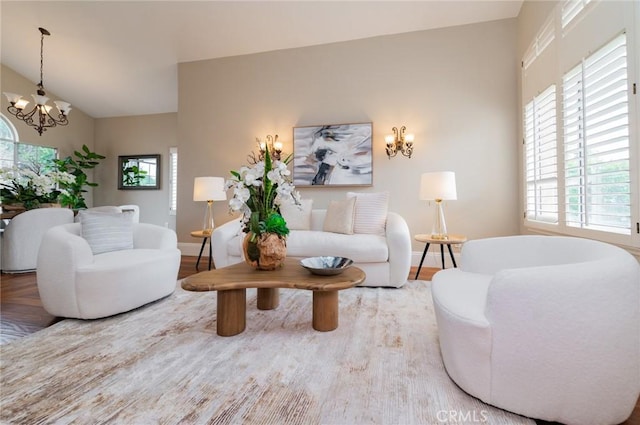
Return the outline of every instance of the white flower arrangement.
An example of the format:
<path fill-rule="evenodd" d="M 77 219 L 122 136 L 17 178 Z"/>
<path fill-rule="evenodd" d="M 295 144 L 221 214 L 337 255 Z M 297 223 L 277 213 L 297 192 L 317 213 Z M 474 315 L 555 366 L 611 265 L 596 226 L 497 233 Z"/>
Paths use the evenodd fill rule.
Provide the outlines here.
<path fill-rule="evenodd" d="M 283 161 L 277 160 L 271 161 L 270 151 L 266 148 L 264 159 L 257 161 L 251 166 L 242 166 L 239 171 L 231 171 L 232 177 L 226 181 L 226 189 L 233 189 L 233 196 L 229 203 L 230 210 L 234 212 L 241 212 L 243 215 L 244 233 L 253 232 L 256 236 L 265 233 L 276 233 L 281 236 L 286 236 L 289 232 L 286 223 L 280 214 L 280 206 L 285 202 L 291 202 L 300 205 L 300 196 L 291 181 L 291 173 L 287 168 L 291 155 Z"/>
<path fill-rule="evenodd" d="M 65 185 L 72 184 L 75 180 L 75 176 L 69 173 L 56 170 L 48 171 L 45 173 L 39 173 L 30 169 L 14 167 L 8 168 L 0 168 L 0 195 L 2 203 L 10 204 L 21 203 L 27 209 L 37 208 L 40 204 L 49 203 L 57 203 L 60 195 L 67 194 L 66 190 L 60 188 L 60 185 Z"/>

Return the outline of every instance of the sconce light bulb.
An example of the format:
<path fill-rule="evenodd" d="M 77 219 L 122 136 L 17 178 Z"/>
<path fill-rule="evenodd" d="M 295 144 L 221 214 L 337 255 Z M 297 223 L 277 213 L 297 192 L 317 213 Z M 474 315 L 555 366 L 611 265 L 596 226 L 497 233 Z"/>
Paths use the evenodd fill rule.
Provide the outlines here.
<path fill-rule="evenodd" d="M 414 134 L 408 134 L 406 135 L 405 136 L 405 142 L 409 143 L 413 143 L 414 139 Z"/>

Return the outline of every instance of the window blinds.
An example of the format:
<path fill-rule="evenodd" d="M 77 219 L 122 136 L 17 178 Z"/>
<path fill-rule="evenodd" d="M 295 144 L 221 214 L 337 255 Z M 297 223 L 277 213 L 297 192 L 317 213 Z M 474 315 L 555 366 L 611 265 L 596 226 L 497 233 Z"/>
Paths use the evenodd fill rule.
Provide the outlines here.
<path fill-rule="evenodd" d="M 526 219 L 552 223 L 558 223 L 558 186 L 557 163 L 556 114 L 556 92 L 555 85 L 552 85 L 526 105 L 525 110 L 524 125 L 526 180 Z"/>
<path fill-rule="evenodd" d="M 625 234 L 631 233 L 631 195 L 629 163 L 630 159 L 629 138 L 627 64 L 626 34 L 621 34 L 563 76 L 563 115 L 566 225 Z"/>

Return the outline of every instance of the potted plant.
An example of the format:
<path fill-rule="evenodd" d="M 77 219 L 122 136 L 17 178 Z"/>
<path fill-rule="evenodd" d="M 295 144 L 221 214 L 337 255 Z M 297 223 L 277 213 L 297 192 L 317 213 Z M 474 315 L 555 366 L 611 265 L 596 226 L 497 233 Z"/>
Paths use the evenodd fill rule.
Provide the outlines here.
<path fill-rule="evenodd" d="M 263 160 L 254 160 L 251 167 L 244 166 L 238 171 L 231 171 L 232 177 L 226 181 L 226 189 L 233 189 L 234 195 L 229 202 L 230 210 L 243 213 L 243 230 L 246 234 L 243 245 L 246 262 L 259 269 L 266 270 L 274 270 L 282 265 L 286 256 L 286 237 L 290 232 L 284 219 L 281 215 L 279 206 L 284 202 L 293 202 L 299 205 L 299 193 L 295 190 L 290 178 L 291 172 L 286 168 L 292 156 L 290 155 L 283 161 L 276 160 L 272 161 L 269 149 L 266 147 Z"/>

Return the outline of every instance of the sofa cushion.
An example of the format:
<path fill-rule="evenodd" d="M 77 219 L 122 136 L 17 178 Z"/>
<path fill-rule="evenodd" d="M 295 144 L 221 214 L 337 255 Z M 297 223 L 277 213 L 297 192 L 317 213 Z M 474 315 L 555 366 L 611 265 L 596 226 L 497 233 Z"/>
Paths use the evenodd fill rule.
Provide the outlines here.
<path fill-rule="evenodd" d="M 347 198 L 356 198 L 355 208 L 354 233 L 363 234 L 368 234 L 385 235 L 385 227 L 388 210 L 388 206 L 389 192 L 370 193 L 354 192 L 347 192 Z"/>
<path fill-rule="evenodd" d="M 100 212 L 94 212 L 83 210 L 79 212 L 81 227 L 81 235 L 88 243 L 94 255 L 114 251 L 129 249 L 133 249 L 133 212 L 127 212 L 110 213 Z"/>
<path fill-rule="evenodd" d="M 389 256 L 387 243 L 385 238 L 377 235 L 348 235 L 329 232 L 315 231 L 299 231 L 295 230 L 290 232 L 287 241 L 287 256 L 302 258 L 316 256 L 341 256 L 349 258 L 359 263 L 387 262 Z M 230 256 L 241 256 L 241 249 L 244 233 L 235 237 L 228 242 L 227 249 Z"/>
<path fill-rule="evenodd" d="M 281 214 L 285 220 L 290 231 L 291 230 L 311 230 L 311 214 L 313 203 L 313 199 L 305 199 L 300 201 L 300 205 L 288 202 L 281 205 L 280 208 Z"/>
<path fill-rule="evenodd" d="M 323 231 L 350 235 L 354 233 L 355 199 L 351 198 L 343 201 L 330 201 L 326 214 L 323 226 Z"/>

